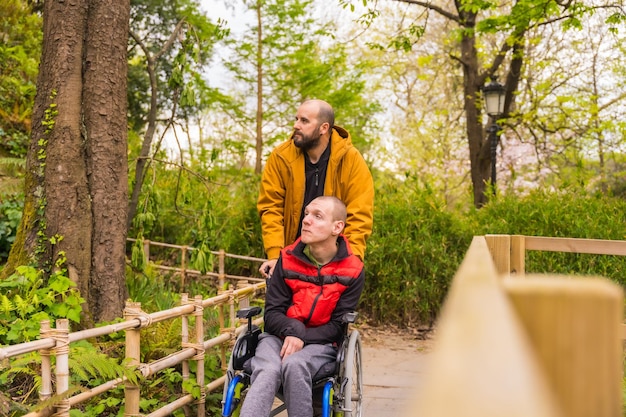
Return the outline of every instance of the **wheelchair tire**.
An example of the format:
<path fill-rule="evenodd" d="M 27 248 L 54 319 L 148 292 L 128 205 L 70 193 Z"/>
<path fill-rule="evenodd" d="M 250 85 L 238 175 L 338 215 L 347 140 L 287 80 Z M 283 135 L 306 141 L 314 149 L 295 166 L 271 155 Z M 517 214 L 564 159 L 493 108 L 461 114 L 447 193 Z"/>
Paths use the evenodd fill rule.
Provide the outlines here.
<path fill-rule="evenodd" d="M 344 417 L 362 417 L 362 399 L 363 393 L 362 370 L 361 347 L 360 335 L 357 330 L 353 330 L 350 334 L 348 344 L 342 364 L 340 377 L 344 403 L 342 408 L 344 412 Z"/>

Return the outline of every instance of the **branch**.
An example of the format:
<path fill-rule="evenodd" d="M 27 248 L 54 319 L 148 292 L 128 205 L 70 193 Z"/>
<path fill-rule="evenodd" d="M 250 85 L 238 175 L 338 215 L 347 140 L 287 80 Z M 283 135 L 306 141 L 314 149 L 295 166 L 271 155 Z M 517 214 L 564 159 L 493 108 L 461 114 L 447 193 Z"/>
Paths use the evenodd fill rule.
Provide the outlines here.
<path fill-rule="evenodd" d="M 460 24 L 460 17 L 438 6 L 434 5 L 429 1 L 409 0 L 396 0 L 394 1 L 418 5 L 436 12 L 445 17 Z"/>

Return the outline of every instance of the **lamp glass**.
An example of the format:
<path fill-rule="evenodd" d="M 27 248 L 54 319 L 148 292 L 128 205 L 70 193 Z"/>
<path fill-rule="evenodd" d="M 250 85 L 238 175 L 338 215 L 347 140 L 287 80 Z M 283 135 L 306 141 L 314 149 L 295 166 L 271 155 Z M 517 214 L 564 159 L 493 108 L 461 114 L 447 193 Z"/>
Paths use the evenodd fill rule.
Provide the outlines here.
<path fill-rule="evenodd" d="M 486 110 L 489 115 L 493 117 L 496 117 L 504 113 L 504 98 L 505 94 L 504 87 L 500 84 L 496 82 L 492 82 L 483 89 Z"/>
<path fill-rule="evenodd" d="M 485 104 L 486 110 L 489 115 L 493 117 L 500 115 L 504 112 L 504 100 L 498 92 L 494 91 L 489 94 L 485 94 Z"/>

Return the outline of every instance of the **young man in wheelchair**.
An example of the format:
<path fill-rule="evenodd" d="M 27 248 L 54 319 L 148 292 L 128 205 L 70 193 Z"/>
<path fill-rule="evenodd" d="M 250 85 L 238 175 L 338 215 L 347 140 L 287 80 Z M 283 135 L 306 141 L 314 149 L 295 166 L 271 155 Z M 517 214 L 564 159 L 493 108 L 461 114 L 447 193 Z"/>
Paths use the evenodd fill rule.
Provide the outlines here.
<path fill-rule="evenodd" d="M 352 253 L 348 241 L 342 234 L 346 219 L 346 207 L 337 197 L 323 196 L 313 200 L 305 209 L 300 238 L 291 245 L 283 249 L 267 287 L 264 318 L 264 332 L 260 335 L 252 365 L 251 385 L 241 409 L 240 417 L 257 417 L 269 415 L 276 395 L 281 387 L 289 416 L 305 417 L 313 415 L 312 395 L 313 377 L 322 366 L 336 360 L 338 346 L 344 335 L 343 315 L 356 309 L 364 284 L 364 271 L 362 261 Z"/>

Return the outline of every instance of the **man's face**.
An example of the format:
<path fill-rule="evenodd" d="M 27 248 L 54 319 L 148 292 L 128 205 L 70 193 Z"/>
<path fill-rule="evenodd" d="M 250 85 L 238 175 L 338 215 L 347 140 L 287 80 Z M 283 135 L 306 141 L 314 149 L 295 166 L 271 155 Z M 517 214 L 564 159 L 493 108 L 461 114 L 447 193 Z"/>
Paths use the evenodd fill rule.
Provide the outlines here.
<path fill-rule="evenodd" d="M 333 219 L 333 206 L 331 202 L 317 199 L 311 202 L 305 209 L 304 216 L 302 223 L 301 238 L 302 242 L 306 244 L 316 243 L 324 241 L 341 232 L 341 222 Z"/>
<path fill-rule="evenodd" d="M 291 138 L 294 142 L 294 145 L 305 151 L 316 147 L 320 143 L 320 139 L 322 135 L 321 126 L 317 118 L 318 110 L 316 106 L 311 103 L 305 103 L 300 106 L 296 115 L 296 120 L 294 124 L 294 131 Z"/>

